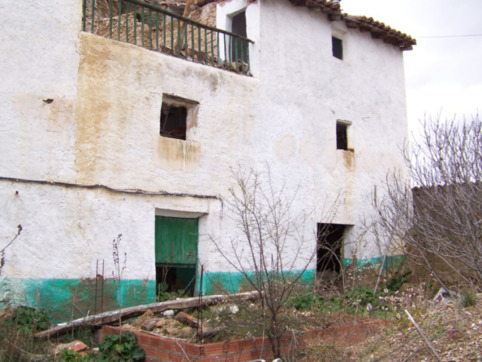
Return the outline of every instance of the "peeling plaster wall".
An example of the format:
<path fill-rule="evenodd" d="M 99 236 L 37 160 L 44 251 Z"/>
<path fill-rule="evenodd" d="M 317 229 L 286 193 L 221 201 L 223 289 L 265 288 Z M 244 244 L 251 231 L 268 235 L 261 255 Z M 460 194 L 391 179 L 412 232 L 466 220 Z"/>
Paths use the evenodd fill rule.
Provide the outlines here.
<path fill-rule="evenodd" d="M 0 176 L 87 185 L 101 184 L 112 188 L 190 194 L 181 197 L 113 192 L 100 187 L 90 189 L 61 185 L 0 181 L 0 209 L 9 211 L 0 216 L 0 240 L 4 246 L 15 233 L 17 224 L 23 225 L 22 236 L 8 249 L 2 276 L 9 280 L 2 289 L 3 301 L 25 292 L 25 299 L 34 300 L 35 293 L 54 280 L 59 280 L 58 290 L 70 290 L 61 301 L 74 300 L 75 282 L 94 278 L 97 260 L 104 260 L 106 278 L 113 272 L 112 239 L 122 233 L 121 251 L 127 254 L 127 267 L 122 276 L 135 291 L 148 285 L 149 293 L 130 298 L 126 303 L 151 302 L 154 298 L 154 217 L 170 213 L 199 217 L 198 264 L 204 266 L 207 280 L 238 283 L 239 279 L 211 242 L 211 236 L 226 247 L 225 252 L 230 256 L 229 243 L 239 237 L 226 204 L 232 184 L 230 169 L 240 166 L 264 169 L 269 163 L 275 188 L 285 186 L 288 194 L 297 190 L 292 212 L 306 220 L 301 227 L 306 243 L 302 245 L 293 242 L 286 251 L 289 258 L 298 257 L 293 269 L 302 268 L 314 249 L 316 223 L 339 223 L 352 225 L 344 251 L 345 258 L 351 258 L 353 250 L 358 250 L 358 259 L 370 259 L 382 255 L 369 234 L 357 245 L 352 242 L 361 236 L 363 220 L 371 218 L 370 197 L 376 185 L 380 185 L 389 170 L 397 168 L 404 172 L 401 149 L 407 134 L 402 53 L 392 46 L 371 38 L 369 34 L 345 28 L 343 23 L 329 23 L 325 15 L 290 5 L 288 1 L 263 0 L 248 5 L 246 1 L 236 0 L 217 6 L 218 26 L 233 12 L 247 6 L 248 37 L 256 41 L 251 47 L 253 78 L 193 63 L 131 45 L 80 32 L 81 4 L 71 0 L 55 3 L 57 11 L 52 14 L 50 4 L 0 3 L 0 20 L 6 24 L 0 63 L 7 71 L 0 87 Z M 197 120 L 188 131 L 186 142 L 159 136 L 159 120 L 163 94 L 170 94 L 198 102 Z M 350 142 L 354 152 L 336 150 L 336 120 L 350 121 Z M 344 61 L 334 58 L 331 53 L 331 30 L 343 37 Z M 7 17 L 20 6 L 22 21 Z M 316 264 L 313 260 L 305 278 L 310 279 Z M 212 286 L 205 286 L 204 291 L 213 291 Z M 93 293 L 85 289 L 85 299 Z"/>

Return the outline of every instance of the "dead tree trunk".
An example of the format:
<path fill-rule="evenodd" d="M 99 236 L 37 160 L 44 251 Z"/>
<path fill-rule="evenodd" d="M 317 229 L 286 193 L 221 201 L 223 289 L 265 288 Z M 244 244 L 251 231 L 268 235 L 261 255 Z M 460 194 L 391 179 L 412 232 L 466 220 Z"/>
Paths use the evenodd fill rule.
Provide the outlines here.
<path fill-rule="evenodd" d="M 48 338 L 68 332 L 77 328 L 86 326 L 93 327 L 116 322 L 123 318 L 131 318 L 143 314 L 146 310 L 150 310 L 154 313 L 158 313 L 170 309 L 178 310 L 212 305 L 233 300 L 253 300 L 258 298 L 259 292 L 248 292 L 229 295 L 218 295 L 206 296 L 201 299 L 197 297 L 183 299 L 130 307 L 77 319 L 63 324 L 58 325 L 45 331 L 34 334 L 35 339 L 41 339 Z"/>

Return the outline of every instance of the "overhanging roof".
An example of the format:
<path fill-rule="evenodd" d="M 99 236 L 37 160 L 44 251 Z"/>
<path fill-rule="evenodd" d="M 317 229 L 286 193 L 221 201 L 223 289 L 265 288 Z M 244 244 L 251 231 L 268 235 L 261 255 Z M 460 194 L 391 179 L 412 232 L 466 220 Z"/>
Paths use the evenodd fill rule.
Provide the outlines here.
<path fill-rule="evenodd" d="M 370 32 L 372 37 L 376 39 L 380 39 L 387 43 L 397 46 L 401 50 L 411 50 L 416 43 L 415 39 L 406 34 L 391 28 L 392 27 L 386 25 L 371 18 L 363 16 L 355 16 L 344 13 L 342 13 L 339 3 L 336 3 L 330 0 L 289 0 L 294 6 L 304 6 L 313 11 L 321 12 L 327 15 L 329 20 L 332 21 L 340 20 L 345 22 L 348 28 L 357 29 L 363 32 L 365 31 Z"/>

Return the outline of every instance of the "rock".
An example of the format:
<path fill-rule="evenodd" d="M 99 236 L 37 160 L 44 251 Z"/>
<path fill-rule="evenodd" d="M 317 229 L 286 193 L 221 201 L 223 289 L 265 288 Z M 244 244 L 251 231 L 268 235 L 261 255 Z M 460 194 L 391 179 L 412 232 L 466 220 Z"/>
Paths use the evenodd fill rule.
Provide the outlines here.
<path fill-rule="evenodd" d="M 192 328 L 188 327 L 183 327 L 180 331 L 180 335 L 183 337 L 188 337 L 192 335 L 193 333 L 193 332 Z"/>
<path fill-rule="evenodd" d="M 157 326 L 158 319 L 156 318 L 154 318 L 148 321 L 144 324 L 141 327 L 142 330 L 151 331 Z"/>
<path fill-rule="evenodd" d="M 167 310 L 163 312 L 162 311 L 162 315 L 166 317 L 170 317 L 174 316 L 174 311 L 172 310 Z"/>
<path fill-rule="evenodd" d="M 155 327 L 160 328 L 161 328 L 165 327 L 167 323 L 166 324 L 166 320 L 162 319 L 158 319 L 160 320 L 157 320 Z"/>
<path fill-rule="evenodd" d="M 134 321 L 131 325 L 137 328 L 139 328 L 144 325 L 152 319 L 154 318 L 154 314 L 151 310 L 147 310 L 147 311 Z"/>

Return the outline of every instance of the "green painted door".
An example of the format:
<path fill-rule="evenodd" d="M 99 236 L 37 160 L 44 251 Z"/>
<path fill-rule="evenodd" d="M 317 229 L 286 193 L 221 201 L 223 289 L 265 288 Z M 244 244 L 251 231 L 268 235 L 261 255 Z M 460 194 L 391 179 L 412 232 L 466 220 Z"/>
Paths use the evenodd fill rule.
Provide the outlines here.
<path fill-rule="evenodd" d="M 155 258 L 156 264 L 183 266 L 190 265 L 197 265 L 198 224 L 198 219 L 186 218 L 160 217 L 156 217 L 155 232 Z"/>

